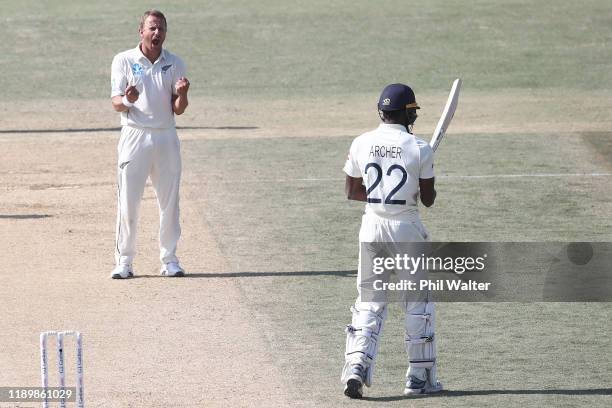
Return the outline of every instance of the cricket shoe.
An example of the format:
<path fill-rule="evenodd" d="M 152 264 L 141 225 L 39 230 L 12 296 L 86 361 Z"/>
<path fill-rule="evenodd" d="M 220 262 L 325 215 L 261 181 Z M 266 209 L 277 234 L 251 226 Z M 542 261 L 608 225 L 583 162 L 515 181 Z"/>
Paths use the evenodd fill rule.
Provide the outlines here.
<path fill-rule="evenodd" d="M 163 265 L 162 266 L 160 272 L 162 276 L 175 277 L 182 277 L 186 274 L 185 273 L 184 269 L 180 266 L 178 262 L 170 262 Z"/>
<path fill-rule="evenodd" d="M 125 279 L 130 278 L 134 276 L 132 266 L 128 265 L 121 264 L 116 266 L 114 270 L 112 271 L 111 276 L 112 279 Z"/>
<path fill-rule="evenodd" d="M 363 396 L 363 387 L 365 376 L 365 369 L 362 365 L 354 364 L 349 368 L 351 373 L 345 387 L 344 391 L 344 395 L 350 398 L 355 399 L 361 399 Z"/>
<path fill-rule="evenodd" d="M 435 386 L 430 386 L 427 381 L 419 379 L 413 376 L 409 376 L 403 393 L 406 396 L 411 396 L 436 393 L 443 391 L 443 387 L 440 382 L 436 382 Z"/>

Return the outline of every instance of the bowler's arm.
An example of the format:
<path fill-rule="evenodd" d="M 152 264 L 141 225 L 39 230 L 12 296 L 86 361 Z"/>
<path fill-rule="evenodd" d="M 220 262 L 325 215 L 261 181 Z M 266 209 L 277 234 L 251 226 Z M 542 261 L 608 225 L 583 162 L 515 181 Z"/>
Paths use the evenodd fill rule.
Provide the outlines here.
<path fill-rule="evenodd" d="M 116 95 L 118 96 L 114 96 L 111 98 L 111 102 L 113 105 L 113 109 L 117 112 L 124 112 L 130 108 L 126 107 L 121 100 L 124 97 L 120 95 Z"/>
<path fill-rule="evenodd" d="M 172 100 L 172 107 L 173 111 L 176 115 L 180 115 L 183 114 L 186 109 L 188 105 L 188 101 L 187 94 L 183 95 L 173 95 Z"/>
<path fill-rule="evenodd" d="M 357 178 L 351 177 L 347 175 L 345 183 L 345 192 L 348 200 L 367 201 L 366 190 L 365 186 L 363 184 L 363 178 Z"/>
<path fill-rule="evenodd" d="M 176 93 L 172 97 L 172 107 L 173 111 L 176 115 L 180 115 L 184 112 L 188 105 L 188 99 L 187 94 L 189 89 L 190 83 L 186 77 L 181 76 L 175 83 L 175 87 Z"/>
<path fill-rule="evenodd" d="M 131 106 L 137 101 L 139 97 L 139 93 L 135 85 L 128 85 L 125 90 L 125 95 L 118 95 L 112 96 L 111 100 L 114 110 L 118 112 L 123 112 L 129 110 L 129 106 Z M 128 106 L 124 105 L 124 96 L 127 100 Z"/>
<path fill-rule="evenodd" d="M 111 98 L 111 102 L 114 110 L 117 112 L 124 112 L 128 110 L 130 109 L 128 107 L 124 105 L 122 100 L 123 96 L 122 95 L 118 95 Z"/>
<path fill-rule="evenodd" d="M 111 68 L 111 102 L 113 109 L 117 112 L 124 112 L 129 110 L 130 106 L 138 100 L 139 93 L 135 85 L 130 85 L 126 71 L 126 66 L 127 62 L 120 56 L 116 56 L 113 60 Z M 124 105 L 124 95 L 127 100 L 128 105 Z"/>

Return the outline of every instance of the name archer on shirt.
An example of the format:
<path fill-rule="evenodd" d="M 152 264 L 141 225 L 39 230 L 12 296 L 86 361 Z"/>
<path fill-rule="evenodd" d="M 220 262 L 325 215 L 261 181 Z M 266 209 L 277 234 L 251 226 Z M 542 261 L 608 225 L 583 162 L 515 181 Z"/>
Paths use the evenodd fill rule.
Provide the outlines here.
<path fill-rule="evenodd" d="M 370 157 L 393 158 L 401 158 L 402 149 L 398 146 L 386 146 L 372 145 L 369 155 Z"/>

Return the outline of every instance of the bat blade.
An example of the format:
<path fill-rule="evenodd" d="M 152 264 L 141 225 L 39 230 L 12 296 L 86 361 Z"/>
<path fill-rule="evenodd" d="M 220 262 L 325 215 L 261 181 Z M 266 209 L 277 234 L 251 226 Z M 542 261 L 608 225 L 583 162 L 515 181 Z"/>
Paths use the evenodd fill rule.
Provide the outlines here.
<path fill-rule="evenodd" d="M 447 129 L 451 122 L 458 104 L 459 95 L 462 82 L 460 78 L 457 78 L 453 83 L 451 90 L 442 114 L 435 129 L 430 142 L 430 145 L 434 151 L 436 151 L 445 134 Z"/>

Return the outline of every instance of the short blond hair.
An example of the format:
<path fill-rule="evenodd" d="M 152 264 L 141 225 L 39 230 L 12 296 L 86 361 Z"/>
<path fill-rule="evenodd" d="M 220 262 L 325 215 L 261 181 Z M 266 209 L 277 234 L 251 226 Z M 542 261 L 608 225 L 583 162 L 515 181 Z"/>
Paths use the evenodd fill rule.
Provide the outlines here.
<path fill-rule="evenodd" d="M 162 19 L 167 30 L 167 23 L 166 19 L 164 15 L 161 11 L 155 9 L 151 9 L 151 10 L 144 11 L 146 12 L 141 16 L 139 27 L 139 31 L 143 29 L 145 20 L 150 16 L 153 16 Z"/>

